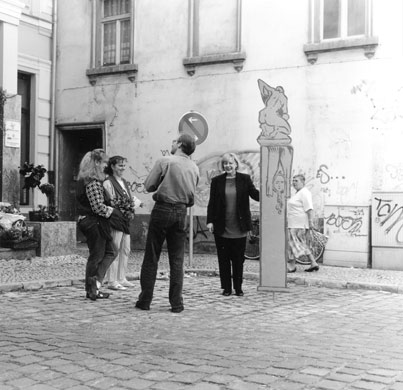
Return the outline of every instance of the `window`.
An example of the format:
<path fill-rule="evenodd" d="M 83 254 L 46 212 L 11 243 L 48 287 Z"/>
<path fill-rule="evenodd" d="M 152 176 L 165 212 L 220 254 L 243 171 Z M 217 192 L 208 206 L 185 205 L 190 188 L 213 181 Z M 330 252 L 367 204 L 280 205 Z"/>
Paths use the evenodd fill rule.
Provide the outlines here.
<path fill-rule="evenodd" d="M 362 48 L 367 58 L 371 58 L 375 53 L 376 48 L 378 44 L 378 39 L 372 35 L 372 0 L 310 0 L 310 42 L 304 46 L 305 53 L 310 63 L 315 63 L 320 52 L 326 52 L 340 50 Z"/>
<path fill-rule="evenodd" d="M 103 3 L 102 18 L 101 22 L 103 42 L 102 59 L 102 64 L 105 66 L 110 65 L 125 64 L 130 62 L 130 0 L 104 0 Z"/>
<path fill-rule="evenodd" d="M 242 0 L 189 0 L 189 29 L 188 56 L 182 61 L 189 75 L 193 75 L 197 66 L 222 63 L 233 63 L 235 69 L 238 71 L 242 70 L 244 61 L 246 57 L 245 53 L 241 53 L 241 8 Z"/>
<path fill-rule="evenodd" d="M 353 36 L 365 36 L 365 26 L 366 22 L 365 17 L 366 13 L 365 0 L 323 0 L 322 6 L 323 22 L 322 35 L 323 39 L 328 39 L 343 38 Z"/>
<path fill-rule="evenodd" d="M 134 0 L 93 0 L 93 28 L 91 68 L 87 70 L 87 75 L 92 85 L 94 85 L 98 77 L 113 74 L 126 73 L 130 81 L 134 81 L 137 70 L 137 65 L 133 63 L 133 55 L 134 17 Z"/>

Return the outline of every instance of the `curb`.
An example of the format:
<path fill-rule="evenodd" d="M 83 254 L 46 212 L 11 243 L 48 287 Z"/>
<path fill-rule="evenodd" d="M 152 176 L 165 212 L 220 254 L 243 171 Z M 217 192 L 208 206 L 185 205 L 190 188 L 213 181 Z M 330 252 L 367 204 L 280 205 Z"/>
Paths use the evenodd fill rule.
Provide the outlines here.
<path fill-rule="evenodd" d="M 389 285 L 376 283 L 354 282 L 320 279 L 312 279 L 288 274 L 287 279 L 288 284 L 293 284 L 301 286 L 314 287 L 324 287 L 334 289 L 368 290 L 375 291 L 399 294 L 403 294 L 403 285 Z M 0 285 L 0 293 L 4 293 L 22 291 L 36 291 L 47 288 L 66 287 L 85 283 L 83 278 L 74 278 L 71 279 L 37 280 L 22 282 L 17 282 Z M 218 270 L 210 269 L 186 269 L 185 274 L 198 276 L 217 277 L 219 276 Z M 258 273 L 244 272 L 244 279 L 259 281 L 260 277 Z M 160 277 L 157 277 L 157 280 L 165 280 L 169 277 L 161 277 L 168 271 L 159 271 Z M 127 275 L 129 280 L 139 280 L 138 274 Z"/>
<path fill-rule="evenodd" d="M 323 287 L 335 289 L 367 290 L 378 291 L 400 294 L 403 294 L 403 285 L 388 285 L 375 283 L 355 282 L 351 282 L 322 279 L 312 279 L 293 275 L 289 275 L 287 278 L 287 282 L 297 285 L 301 285 L 311 287 Z M 206 269 L 189 269 L 184 272 L 187 273 L 193 273 L 197 275 L 210 276 L 219 276 L 218 271 Z M 253 280 L 260 280 L 260 275 L 256 273 L 244 272 L 244 279 Z"/>
<path fill-rule="evenodd" d="M 296 285 L 300 285 L 322 287 L 338 289 L 365 290 L 379 291 L 399 294 L 403 294 L 403 285 L 389 285 L 376 283 L 354 282 L 342 281 L 323 279 L 313 279 L 291 275 L 287 277 L 288 283 L 293 283 Z"/>
<path fill-rule="evenodd" d="M 83 279 L 56 279 L 52 280 L 38 280 L 23 282 L 13 283 L 0 285 L 0 293 L 8 292 L 23 291 L 37 291 L 43 289 L 49 288 L 64 287 L 68 287 L 74 285 L 83 283 Z"/>

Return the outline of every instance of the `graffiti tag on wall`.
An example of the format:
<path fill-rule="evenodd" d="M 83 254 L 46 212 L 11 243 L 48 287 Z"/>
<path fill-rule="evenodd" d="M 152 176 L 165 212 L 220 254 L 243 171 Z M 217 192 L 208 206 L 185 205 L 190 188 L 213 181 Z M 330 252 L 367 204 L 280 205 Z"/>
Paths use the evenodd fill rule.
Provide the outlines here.
<path fill-rule="evenodd" d="M 363 235 L 367 235 L 367 232 L 362 232 L 363 218 L 365 213 L 363 208 L 349 208 L 340 210 L 340 208 L 335 212 L 331 212 L 330 215 L 324 217 L 325 223 L 328 227 L 333 227 L 338 228 L 332 231 L 334 232 L 337 231 L 345 232 L 352 236 Z"/>
<path fill-rule="evenodd" d="M 369 241 L 369 231 L 370 217 L 369 206 L 349 206 L 325 205 L 324 232 L 330 237 L 326 246 L 326 250 L 334 251 L 359 252 L 365 253 L 368 251 Z"/>
<path fill-rule="evenodd" d="M 403 245 L 403 193 L 375 193 L 372 201 L 373 215 L 373 244 L 377 246 L 390 246 Z"/>

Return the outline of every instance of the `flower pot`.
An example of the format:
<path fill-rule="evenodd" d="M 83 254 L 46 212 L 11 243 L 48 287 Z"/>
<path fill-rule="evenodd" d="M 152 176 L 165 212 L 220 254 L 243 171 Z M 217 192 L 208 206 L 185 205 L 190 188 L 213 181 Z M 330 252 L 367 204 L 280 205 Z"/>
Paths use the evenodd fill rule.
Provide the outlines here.
<path fill-rule="evenodd" d="M 42 219 L 41 212 L 37 211 L 29 211 L 29 220 L 32 221 L 41 221 Z"/>

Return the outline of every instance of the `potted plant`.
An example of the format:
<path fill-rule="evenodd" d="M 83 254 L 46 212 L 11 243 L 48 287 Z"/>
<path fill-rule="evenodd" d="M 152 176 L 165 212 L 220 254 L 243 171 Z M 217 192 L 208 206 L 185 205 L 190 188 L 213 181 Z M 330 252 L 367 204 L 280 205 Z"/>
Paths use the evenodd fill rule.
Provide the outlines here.
<path fill-rule="evenodd" d="M 46 222 L 53 222 L 58 220 L 58 213 L 55 206 L 51 206 L 51 205 L 48 206 L 38 205 L 39 221 Z"/>
<path fill-rule="evenodd" d="M 26 161 L 23 166 L 19 168 L 19 172 L 24 178 L 24 184 L 23 188 L 29 189 L 37 187 L 39 187 L 42 179 L 47 171 L 45 167 L 43 165 L 39 165 L 35 166 L 33 163 L 29 163 L 29 165 Z"/>
<path fill-rule="evenodd" d="M 55 186 L 50 183 L 40 184 L 47 170 L 43 165 L 35 165 L 32 163 L 25 162 L 19 171 L 24 178 L 24 184 L 23 188 L 30 189 L 38 188 L 43 194 L 45 194 L 48 200 L 48 206 L 39 205 L 37 210 L 29 211 L 29 219 L 32 221 L 58 221 L 58 214 L 55 205 Z"/>
<path fill-rule="evenodd" d="M 44 177 L 47 171 L 43 165 L 37 165 L 25 163 L 20 169 L 20 173 L 24 178 L 24 188 L 32 189 L 37 188 L 47 197 L 47 205 L 38 205 L 37 209 L 30 212 L 30 221 L 27 223 L 28 227 L 33 229 L 33 239 L 39 243 L 36 251 L 36 255 L 42 257 L 63 255 L 72 253 L 76 247 L 76 221 L 58 221 L 59 218 L 55 200 L 55 186 L 51 183 L 47 183 L 41 184 L 41 181 Z"/>

